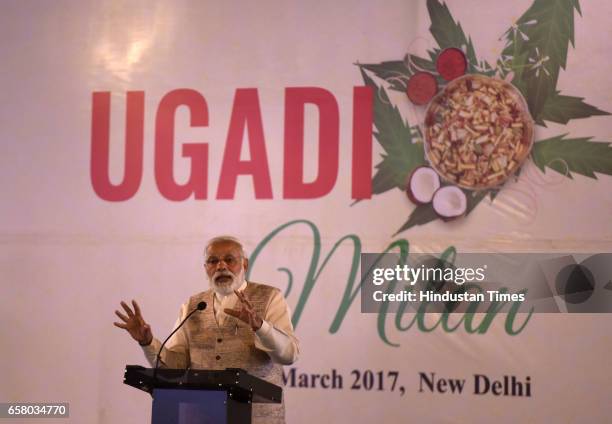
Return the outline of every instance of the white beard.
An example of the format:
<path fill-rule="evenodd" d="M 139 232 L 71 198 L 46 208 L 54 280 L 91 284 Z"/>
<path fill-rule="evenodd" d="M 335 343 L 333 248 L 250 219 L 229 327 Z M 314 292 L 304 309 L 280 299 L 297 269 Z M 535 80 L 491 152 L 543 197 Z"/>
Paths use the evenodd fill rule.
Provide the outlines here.
<path fill-rule="evenodd" d="M 228 270 L 221 272 L 215 272 L 212 277 L 209 277 L 209 281 L 210 285 L 216 293 L 223 297 L 233 294 L 234 290 L 238 290 L 245 280 L 244 270 L 241 266 L 240 271 L 237 275 Z M 221 275 L 226 275 L 231 276 L 231 280 L 223 281 L 215 281 Z"/>

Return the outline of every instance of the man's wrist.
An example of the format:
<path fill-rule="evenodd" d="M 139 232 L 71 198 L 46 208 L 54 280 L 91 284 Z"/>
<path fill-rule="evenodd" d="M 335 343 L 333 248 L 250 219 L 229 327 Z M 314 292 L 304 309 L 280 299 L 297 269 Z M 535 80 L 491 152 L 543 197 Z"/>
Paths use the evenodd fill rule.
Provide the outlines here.
<path fill-rule="evenodd" d="M 153 337 L 151 337 L 151 339 L 147 342 L 143 343 L 139 341 L 140 342 L 138 342 L 140 346 L 145 347 L 151 345 L 153 340 Z"/>
<path fill-rule="evenodd" d="M 269 334 L 272 327 L 268 322 L 262 319 L 260 328 L 253 332 L 259 337 L 264 337 Z"/>

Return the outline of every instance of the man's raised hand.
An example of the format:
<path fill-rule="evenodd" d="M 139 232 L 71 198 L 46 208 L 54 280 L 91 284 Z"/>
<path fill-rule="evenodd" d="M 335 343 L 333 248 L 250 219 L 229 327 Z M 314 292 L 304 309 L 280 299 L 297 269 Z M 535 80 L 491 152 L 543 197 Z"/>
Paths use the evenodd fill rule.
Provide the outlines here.
<path fill-rule="evenodd" d="M 142 345 L 147 345 L 151 343 L 153 338 L 151 328 L 143 319 L 140 308 L 136 301 L 132 300 L 134 311 L 123 301 L 120 302 L 127 316 L 117 310 L 114 313 L 124 322 L 114 322 L 114 325 L 119 328 L 124 329 L 130 334 L 132 338 Z"/>
<path fill-rule="evenodd" d="M 224 311 L 227 314 L 237 318 L 250 325 L 253 331 L 257 331 L 262 326 L 263 322 L 262 318 L 256 313 L 252 305 L 246 296 L 246 295 L 234 289 L 234 292 L 238 298 L 241 305 L 240 309 L 233 309 L 225 308 Z"/>

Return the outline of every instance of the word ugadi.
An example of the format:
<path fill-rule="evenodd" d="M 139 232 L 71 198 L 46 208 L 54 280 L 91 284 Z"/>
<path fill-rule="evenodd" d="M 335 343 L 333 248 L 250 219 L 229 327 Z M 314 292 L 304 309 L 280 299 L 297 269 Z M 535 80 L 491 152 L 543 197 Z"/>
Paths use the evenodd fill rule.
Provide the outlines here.
<path fill-rule="evenodd" d="M 320 87 L 287 87 L 284 94 L 283 179 L 282 198 L 287 199 L 307 199 L 323 197 L 335 187 L 339 169 L 340 121 L 338 102 L 332 93 Z M 209 126 L 209 113 L 207 101 L 201 93 L 192 89 L 175 89 L 162 96 L 156 111 L 154 131 L 154 175 L 157 188 L 163 197 L 172 201 L 184 201 L 192 196 L 196 199 L 208 199 L 208 186 L 209 142 L 184 142 L 181 147 L 182 157 L 190 161 L 190 174 L 185 183 L 176 182 L 174 170 L 175 132 L 175 116 L 178 108 L 188 108 L 191 128 Z M 115 202 L 128 200 L 137 193 L 142 179 L 145 124 L 145 93 L 141 91 L 127 91 L 126 98 L 124 173 L 120 182 L 114 185 L 109 176 L 111 92 L 93 92 L 92 97 L 91 156 L 91 180 L 94 191 L 102 199 Z M 259 95 L 256 88 L 236 89 L 227 132 L 215 199 L 234 199 L 238 176 L 251 176 L 255 199 L 271 199 L 273 195 Z M 368 87 L 353 87 L 353 97 L 351 198 L 356 199 L 370 198 L 372 190 L 372 90 Z M 304 181 L 305 109 L 307 105 L 318 110 L 318 152 L 316 177 L 311 181 Z M 248 143 L 250 158 L 246 160 L 240 159 L 244 143 Z M 209 140 L 211 144 L 222 140 Z"/>

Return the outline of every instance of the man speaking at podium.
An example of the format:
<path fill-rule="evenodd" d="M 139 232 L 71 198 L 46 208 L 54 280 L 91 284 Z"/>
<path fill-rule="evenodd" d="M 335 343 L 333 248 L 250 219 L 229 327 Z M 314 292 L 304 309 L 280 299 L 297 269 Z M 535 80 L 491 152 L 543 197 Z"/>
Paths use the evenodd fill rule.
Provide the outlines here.
<path fill-rule="evenodd" d="M 248 268 L 248 262 L 241 243 L 233 237 L 221 236 L 208 241 L 205 251 L 205 268 L 211 289 L 194 295 L 182 305 L 175 327 L 202 302 L 206 302 L 207 308 L 194 314 L 169 340 L 161 352 L 160 367 L 173 368 L 212 369 L 241 368 L 253 375 L 277 385 L 283 386 L 282 365 L 289 365 L 295 362 L 299 353 L 298 341 L 294 334 L 288 306 L 280 290 L 270 286 L 246 281 L 245 274 Z M 123 322 L 114 322 L 115 326 L 126 330 L 142 347 L 148 361 L 154 367 L 161 344 L 153 335 L 150 327 L 144 319 L 139 305 L 132 300 L 133 311 L 125 302 L 120 302 L 125 313 L 114 311 Z M 252 423 L 284 423 L 284 402 L 280 404 L 253 403 L 252 408 Z"/>

